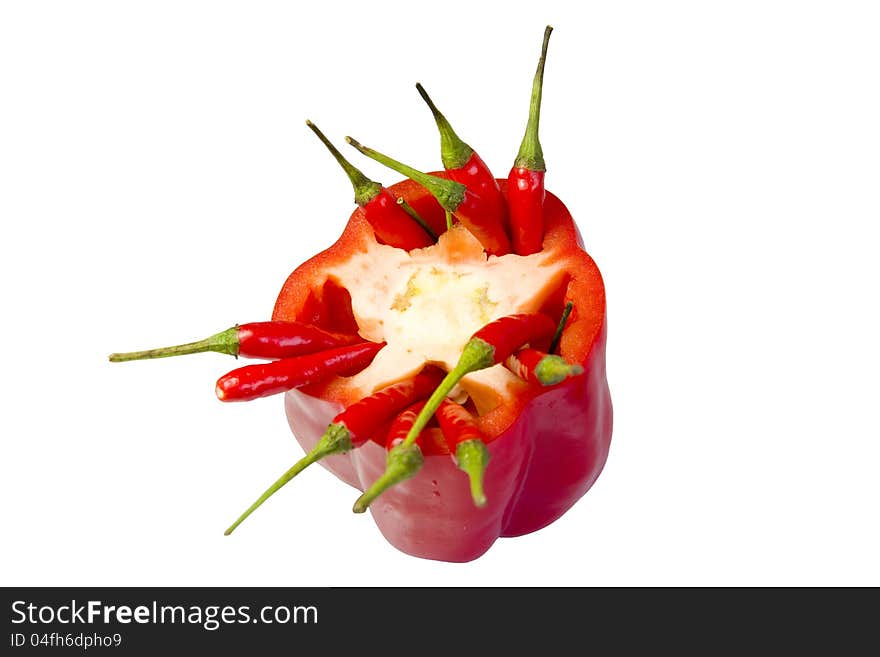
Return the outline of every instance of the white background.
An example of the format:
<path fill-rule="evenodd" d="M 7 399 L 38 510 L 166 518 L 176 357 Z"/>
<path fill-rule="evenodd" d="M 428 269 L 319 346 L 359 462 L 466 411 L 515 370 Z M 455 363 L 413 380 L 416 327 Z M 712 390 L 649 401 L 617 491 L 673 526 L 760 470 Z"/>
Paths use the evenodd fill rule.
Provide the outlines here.
<path fill-rule="evenodd" d="M 0 217 L 2 221 L 2 417 L 0 582 L 9 585 L 880 585 L 878 267 L 880 207 L 880 23 L 874 2 L 512 2 L 501 3 L 312 3 L 153 2 L 3 3 L 0 14 Z M 186 342 L 239 322 L 267 319 L 286 273 L 336 238 L 353 206 L 348 181 L 302 122 L 310 117 L 339 143 L 347 133 L 425 169 L 439 165 L 436 129 L 412 85 L 421 80 L 459 131 L 500 175 L 505 175 L 519 146 L 542 30 L 554 24 L 546 75 L 542 135 L 550 188 L 567 203 L 606 279 L 609 317 L 608 370 L 616 414 L 611 456 L 597 484 L 567 515 L 539 533 L 498 542 L 483 558 L 464 566 L 413 559 L 388 546 L 369 517 L 350 513 L 355 492 L 318 467 L 308 471 L 226 539 L 221 530 L 300 453 L 286 424 L 280 397 L 226 406 L 214 399 L 213 384 L 235 361 L 215 354 L 111 366 L 108 352 Z M 369 176 L 391 182 L 399 178 L 351 152 Z"/>

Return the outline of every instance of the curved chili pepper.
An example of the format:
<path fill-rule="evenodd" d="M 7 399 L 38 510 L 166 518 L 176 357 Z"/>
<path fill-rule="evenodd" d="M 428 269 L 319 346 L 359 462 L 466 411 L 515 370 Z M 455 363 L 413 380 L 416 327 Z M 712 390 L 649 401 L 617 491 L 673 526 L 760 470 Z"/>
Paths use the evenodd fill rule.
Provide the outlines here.
<path fill-rule="evenodd" d="M 228 536 L 250 515 L 270 497 L 310 465 L 330 455 L 344 453 L 361 446 L 395 415 L 417 400 L 425 399 L 441 380 L 441 371 L 431 367 L 414 377 L 386 387 L 350 406 L 337 415 L 314 447 L 277 480 L 224 532 Z"/>
<path fill-rule="evenodd" d="M 416 442 L 421 431 L 408 443 L 404 440 L 412 431 L 413 426 L 425 405 L 424 400 L 409 407 L 397 416 L 390 428 L 386 440 L 387 456 L 385 472 L 358 498 L 353 507 L 354 513 L 363 513 L 376 498 L 390 488 L 414 476 L 424 463 L 424 458 L 421 448 Z"/>
<path fill-rule="evenodd" d="M 499 184 L 487 165 L 475 151 L 456 134 L 449 122 L 436 106 L 422 85 L 417 83 L 416 88 L 432 113 L 439 131 L 441 140 L 441 157 L 444 168 L 451 179 L 464 185 L 481 199 L 486 223 L 499 224 L 506 230 L 508 221 L 506 203 L 501 193 Z"/>
<path fill-rule="evenodd" d="M 559 356 L 528 348 L 524 348 L 509 356 L 504 363 L 505 367 L 524 380 L 533 383 L 544 386 L 556 385 L 571 376 L 583 374 L 583 367 L 577 364 L 570 364 Z"/>
<path fill-rule="evenodd" d="M 246 401 L 283 392 L 306 385 L 328 379 L 334 376 L 350 376 L 365 368 L 385 345 L 384 341 L 379 343 L 365 342 L 306 355 L 238 368 L 221 377 L 216 383 L 216 395 L 222 401 Z"/>
<path fill-rule="evenodd" d="M 199 341 L 168 347 L 135 352 L 115 353 L 108 356 L 111 362 L 151 359 L 206 352 L 217 352 L 237 357 L 278 359 L 298 356 L 341 346 L 363 342 L 361 336 L 331 333 L 309 324 L 290 321 L 265 321 L 238 325 Z"/>
<path fill-rule="evenodd" d="M 488 253 L 499 256 L 510 252 L 510 242 L 504 230 L 504 226 L 497 218 L 486 213 L 484 200 L 460 183 L 424 173 L 363 145 L 350 137 L 346 137 L 346 141 L 363 154 L 413 180 L 427 189 L 447 212 L 454 214 L 480 242 Z"/>
<path fill-rule="evenodd" d="M 544 180 L 546 168 L 538 135 L 544 68 L 546 60 L 547 49 L 552 27 L 548 25 L 545 30 L 541 54 L 533 83 L 527 127 L 517 156 L 508 177 L 508 198 L 512 239 L 514 252 L 521 255 L 527 255 L 541 251 L 544 234 L 544 206 L 545 193 Z"/>
<path fill-rule="evenodd" d="M 393 196 L 379 183 L 372 181 L 350 163 L 327 138 L 313 122 L 307 120 L 306 124 L 328 149 L 349 177 L 355 192 L 355 203 L 364 209 L 368 220 L 380 242 L 408 250 L 428 246 L 435 241 L 421 226 L 413 222 L 412 218 L 398 206 Z"/>
<path fill-rule="evenodd" d="M 450 450 L 454 452 L 456 465 L 469 476 L 471 494 L 476 506 L 484 507 L 487 501 L 483 488 L 483 475 L 490 459 L 490 455 L 482 433 L 477 426 L 474 417 L 461 405 L 446 398 L 441 403 L 436 412 L 437 419 L 444 437 Z"/>

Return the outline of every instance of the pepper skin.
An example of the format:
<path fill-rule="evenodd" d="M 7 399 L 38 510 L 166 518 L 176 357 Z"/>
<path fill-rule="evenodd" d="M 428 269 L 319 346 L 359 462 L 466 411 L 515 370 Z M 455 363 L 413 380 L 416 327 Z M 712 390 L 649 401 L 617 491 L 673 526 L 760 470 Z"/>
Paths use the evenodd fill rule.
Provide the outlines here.
<path fill-rule="evenodd" d="M 491 460 L 485 474 L 486 506 L 476 507 L 462 475 L 443 448 L 442 438 L 427 441 L 425 435 L 439 430 L 427 429 L 420 440 L 425 459 L 417 475 L 387 490 L 369 509 L 385 538 L 404 553 L 430 559 L 465 563 L 482 555 L 498 537 L 521 535 L 538 530 L 561 516 L 593 485 L 607 459 L 612 427 L 612 410 L 605 369 L 606 313 L 604 285 L 597 267 L 586 251 L 574 222 L 561 201 L 548 191 L 544 205 L 545 234 L 541 253 L 531 257 L 559 266 L 563 273 L 558 291 L 543 299 L 544 307 L 521 310 L 558 316 L 566 302 L 571 301 L 574 308 L 562 334 L 557 353 L 568 362 L 582 366 L 584 372 L 549 388 L 521 381 L 512 374 L 504 390 L 495 391 L 498 401 L 474 417 L 486 441 Z M 287 280 L 277 300 L 273 320 L 302 320 L 328 281 L 338 284 L 335 273 L 376 239 L 361 209 L 355 210 L 338 242 L 297 268 Z M 285 393 L 286 410 L 293 433 L 307 452 L 312 448 L 336 414 L 365 395 L 349 378 L 335 378 Z M 358 450 L 326 457 L 321 463 L 344 481 L 363 492 L 386 470 L 386 446 L 371 440 Z M 425 204 L 426 190 L 410 180 L 392 186 L 389 190 L 415 204 Z M 341 330 L 330 318 L 318 325 L 329 331 Z M 498 181 L 506 195 L 507 181 Z M 326 311 L 314 316 L 331 317 Z"/>

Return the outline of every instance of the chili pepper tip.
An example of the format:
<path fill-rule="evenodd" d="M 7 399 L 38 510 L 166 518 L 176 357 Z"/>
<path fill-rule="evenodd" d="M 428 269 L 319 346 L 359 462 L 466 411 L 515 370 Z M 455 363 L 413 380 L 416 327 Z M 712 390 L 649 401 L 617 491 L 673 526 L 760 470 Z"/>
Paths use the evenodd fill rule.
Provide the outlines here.
<path fill-rule="evenodd" d="M 385 491 L 397 484 L 414 476 L 422 466 L 424 458 L 418 445 L 406 445 L 402 443 L 389 450 L 386 463 L 386 470 L 357 500 L 352 509 L 354 513 L 364 513 L 372 502 Z"/>
<path fill-rule="evenodd" d="M 456 450 L 456 462 L 458 467 L 469 476 L 470 488 L 474 504 L 478 507 L 484 507 L 487 501 L 483 488 L 483 477 L 490 458 L 488 449 L 483 441 L 478 439 L 471 439 L 460 443 Z"/>
<path fill-rule="evenodd" d="M 251 514 L 288 482 L 310 465 L 331 454 L 344 453 L 348 451 L 353 447 L 349 432 L 345 426 L 340 424 L 331 424 L 313 449 L 289 469 L 258 498 L 223 534 L 228 536 Z"/>

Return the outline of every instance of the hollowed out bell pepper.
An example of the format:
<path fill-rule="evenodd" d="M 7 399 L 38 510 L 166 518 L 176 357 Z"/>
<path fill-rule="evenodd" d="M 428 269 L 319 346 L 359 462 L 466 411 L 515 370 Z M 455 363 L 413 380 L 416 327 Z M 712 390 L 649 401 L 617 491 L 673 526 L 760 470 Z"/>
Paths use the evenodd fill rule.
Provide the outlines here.
<path fill-rule="evenodd" d="M 316 460 L 362 493 L 352 511 L 370 510 L 385 538 L 405 553 L 438 560 L 467 561 L 482 555 L 499 536 L 515 536 L 538 530 L 563 514 L 593 485 L 606 460 L 611 435 L 612 411 L 605 373 L 606 314 L 603 281 L 564 205 L 543 187 L 545 168 L 538 133 L 544 65 L 551 29 L 547 26 L 533 85 L 526 133 L 508 180 L 496 180 L 468 145 L 461 143 L 425 93 L 441 132 L 445 171 L 429 175 L 346 137 L 358 151 L 411 178 L 387 189 L 364 177 L 312 123 L 308 124 L 350 176 L 358 205 L 337 243 L 295 269 L 277 298 L 272 321 L 239 325 L 200 341 L 167 348 L 111 354 L 112 362 L 212 351 L 268 359 L 272 362 L 239 367 L 219 379 L 215 389 L 221 401 L 243 401 L 283 392 L 290 427 L 308 454 L 286 470 L 225 532 L 230 535 L 259 505 Z"/>
<path fill-rule="evenodd" d="M 548 388 L 524 381 L 499 364 L 465 377 L 451 397 L 470 406 L 491 455 L 484 482 L 487 504 L 480 508 L 473 503 L 465 474 L 454 464 L 438 427 L 429 425 L 419 440 L 425 463 L 415 476 L 387 490 L 369 508 L 386 540 L 406 553 L 424 558 L 460 562 L 479 558 L 500 536 L 517 536 L 538 530 L 561 516 L 592 486 L 606 461 L 612 429 L 612 410 L 605 370 L 606 313 L 604 285 L 598 269 L 584 249 L 579 232 L 563 203 L 548 191 L 544 205 L 544 237 L 542 250 L 531 255 L 488 256 L 473 236 L 458 223 L 440 236 L 438 244 L 408 252 L 378 243 L 362 209 L 355 210 L 338 242 L 295 269 L 282 288 L 273 313 L 274 320 L 309 322 L 330 332 L 349 333 L 356 329 L 362 338 L 387 344 L 364 370 L 352 377 L 338 377 L 286 392 L 285 405 L 291 429 L 304 449 L 311 450 L 338 412 L 377 389 L 416 373 L 428 363 L 450 370 L 469 336 L 487 322 L 514 313 L 542 312 L 558 318 L 569 301 L 574 306 L 555 352 L 584 371 Z M 382 474 L 386 465 L 385 435 L 378 435 L 361 448 L 327 457 L 320 462 L 342 480 L 363 491 Z M 421 186 L 408 180 L 388 188 L 393 195 L 404 198 L 429 221 L 441 219 L 443 211 Z M 498 180 L 506 197 L 507 180 Z"/>

